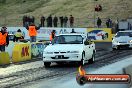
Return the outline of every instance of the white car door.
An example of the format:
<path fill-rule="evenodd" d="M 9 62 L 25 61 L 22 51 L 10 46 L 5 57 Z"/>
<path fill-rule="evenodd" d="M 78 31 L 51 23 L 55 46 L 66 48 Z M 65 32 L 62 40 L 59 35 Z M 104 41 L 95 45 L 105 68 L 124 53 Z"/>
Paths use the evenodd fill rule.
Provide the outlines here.
<path fill-rule="evenodd" d="M 88 54 L 89 52 L 88 60 L 92 58 L 93 50 L 93 46 L 94 48 L 93 43 L 92 44 L 90 40 L 89 43 L 90 41 L 89 45 Z"/>
<path fill-rule="evenodd" d="M 95 44 L 92 42 L 91 41 L 90 48 L 90 57 L 89 55 L 90 58 L 88 59 L 91 59 L 94 51 L 95 49 Z"/>
<path fill-rule="evenodd" d="M 91 58 L 91 45 L 89 44 L 84 44 L 85 57 L 87 61 L 88 60 Z"/>

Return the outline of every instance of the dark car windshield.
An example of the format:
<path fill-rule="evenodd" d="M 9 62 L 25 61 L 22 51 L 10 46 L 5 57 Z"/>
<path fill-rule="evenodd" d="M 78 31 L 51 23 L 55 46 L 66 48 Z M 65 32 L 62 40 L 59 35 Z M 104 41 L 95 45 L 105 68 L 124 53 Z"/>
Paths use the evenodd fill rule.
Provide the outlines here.
<path fill-rule="evenodd" d="M 14 37 L 14 35 L 12 34 L 8 34 L 10 42 L 11 41 L 13 41 Z"/>
<path fill-rule="evenodd" d="M 116 36 L 114 37 L 126 36 L 132 37 L 132 32 L 118 32 Z"/>
<path fill-rule="evenodd" d="M 83 44 L 83 37 L 80 35 L 59 35 L 61 36 L 56 36 L 52 42 L 52 44 Z"/>

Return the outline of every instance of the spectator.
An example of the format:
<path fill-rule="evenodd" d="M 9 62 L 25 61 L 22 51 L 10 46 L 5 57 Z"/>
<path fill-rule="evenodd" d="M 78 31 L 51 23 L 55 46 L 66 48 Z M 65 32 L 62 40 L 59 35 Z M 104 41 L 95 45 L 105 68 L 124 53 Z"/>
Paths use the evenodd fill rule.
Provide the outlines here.
<path fill-rule="evenodd" d="M 18 42 L 18 40 L 23 39 L 24 39 L 24 37 L 20 29 L 18 29 L 14 36 L 14 37 L 13 41 L 16 42 Z"/>
<path fill-rule="evenodd" d="M 71 33 L 76 33 L 74 29 L 73 28 Z"/>
<path fill-rule="evenodd" d="M 97 4 L 95 7 L 95 11 L 97 11 L 98 13 L 99 9 Z"/>
<path fill-rule="evenodd" d="M 26 29 L 29 25 L 29 21 L 28 16 L 25 16 L 24 19 L 25 19 L 25 23 L 24 27 L 26 27 Z"/>
<path fill-rule="evenodd" d="M 68 17 L 66 15 L 64 18 L 64 27 L 68 27 L 67 26 Z"/>
<path fill-rule="evenodd" d="M 102 6 L 100 4 L 98 5 L 99 11 L 102 11 Z"/>
<path fill-rule="evenodd" d="M 24 14 L 23 19 L 23 27 L 26 27 L 26 16 Z"/>
<path fill-rule="evenodd" d="M 55 32 L 57 31 L 53 30 L 50 35 L 50 41 L 52 41 L 55 37 Z"/>
<path fill-rule="evenodd" d="M 101 19 L 98 17 L 97 22 L 97 27 L 100 28 L 102 23 Z"/>
<path fill-rule="evenodd" d="M 40 20 L 41 22 L 41 27 L 44 27 L 45 25 L 45 17 L 43 15 Z"/>
<path fill-rule="evenodd" d="M 73 27 L 74 25 L 74 18 L 71 14 L 69 19 L 70 23 L 70 27 Z"/>
<path fill-rule="evenodd" d="M 55 27 L 57 27 L 58 22 L 58 18 L 55 16 L 53 20 L 54 26 Z"/>
<path fill-rule="evenodd" d="M 31 16 L 30 19 L 30 23 L 35 23 L 35 19 L 34 16 Z"/>
<path fill-rule="evenodd" d="M 32 22 L 31 25 L 27 28 L 29 33 L 30 38 L 30 42 L 36 42 L 37 30 L 40 28 L 37 28 Z"/>
<path fill-rule="evenodd" d="M 107 19 L 106 24 L 107 28 L 112 28 L 112 21 L 109 17 L 109 19 Z"/>
<path fill-rule="evenodd" d="M 117 17 L 117 20 L 115 22 L 115 33 L 118 32 L 119 28 L 119 21 Z"/>
<path fill-rule="evenodd" d="M 52 16 L 50 15 L 47 19 L 47 27 L 52 27 Z"/>
<path fill-rule="evenodd" d="M 31 19 L 29 15 L 28 17 L 28 22 L 30 26 L 31 24 Z"/>
<path fill-rule="evenodd" d="M 62 15 L 60 18 L 60 23 L 62 28 L 63 26 L 64 20 Z"/>
<path fill-rule="evenodd" d="M 3 52 L 5 51 L 5 46 L 8 46 L 9 44 L 9 37 L 6 29 L 8 29 L 6 27 L 2 27 L 0 33 L 0 51 Z"/>
<path fill-rule="evenodd" d="M 95 11 L 100 12 L 98 11 L 102 11 L 102 6 L 100 4 L 95 6 Z"/>

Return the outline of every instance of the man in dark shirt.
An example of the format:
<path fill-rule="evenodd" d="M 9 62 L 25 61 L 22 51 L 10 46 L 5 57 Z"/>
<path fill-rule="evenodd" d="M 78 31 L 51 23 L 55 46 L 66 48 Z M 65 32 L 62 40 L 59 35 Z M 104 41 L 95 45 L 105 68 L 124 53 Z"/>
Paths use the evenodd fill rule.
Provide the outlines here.
<path fill-rule="evenodd" d="M 66 15 L 64 18 L 64 27 L 68 27 L 67 26 L 68 17 Z"/>
<path fill-rule="evenodd" d="M 62 28 L 63 26 L 64 20 L 62 15 L 60 18 L 60 23 Z"/>
<path fill-rule="evenodd" d="M 70 27 L 73 27 L 74 25 L 74 18 L 71 14 L 69 19 L 70 23 Z"/>
<path fill-rule="evenodd" d="M 58 18 L 55 16 L 53 20 L 54 26 L 55 27 L 57 27 L 58 22 Z"/>
<path fill-rule="evenodd" d="M 45 17 L 43 15 L 40 20 L 41 22 L 41 27 L 44 27 L 45 25 Z"/>

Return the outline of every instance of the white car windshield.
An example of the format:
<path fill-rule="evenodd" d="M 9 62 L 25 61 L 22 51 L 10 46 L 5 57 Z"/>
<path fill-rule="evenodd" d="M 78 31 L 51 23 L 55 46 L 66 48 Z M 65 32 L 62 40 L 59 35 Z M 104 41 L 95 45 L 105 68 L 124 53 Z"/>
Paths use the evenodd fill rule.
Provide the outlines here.
<path fill-rule="evenodd" d="M 114 37 L 126 36 L 132 37 L 132 32 L 118 32 L 116 36 Z"/>
<path fill-rule="evenodd" d="M 52 42 L 52 44 L 83 44 L 83 37 L 80 35 L 59 35 L 61 36 L 56 36 Z"/>

